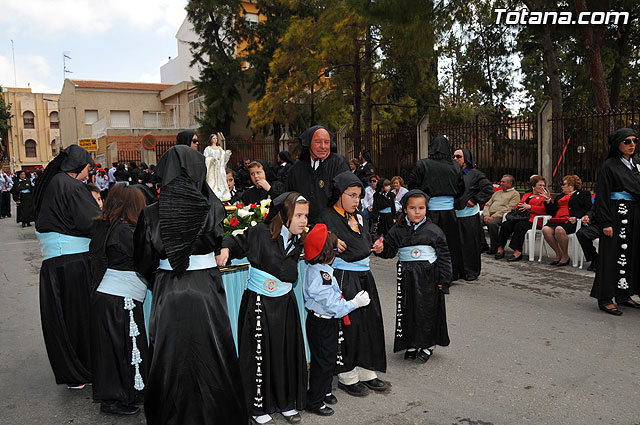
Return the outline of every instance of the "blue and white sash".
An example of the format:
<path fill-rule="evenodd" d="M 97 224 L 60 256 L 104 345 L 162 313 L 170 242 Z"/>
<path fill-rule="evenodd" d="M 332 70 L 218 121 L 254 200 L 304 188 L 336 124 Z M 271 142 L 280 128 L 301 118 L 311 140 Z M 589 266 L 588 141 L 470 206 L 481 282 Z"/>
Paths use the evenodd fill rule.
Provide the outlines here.
<path fill-rule="evenodd" d="M 116 296 L 120 296 L 126 298 L 131 298 L 139 302 L 144 302 L 147 288 L 147 284 L 145 280 L 141 275 L 134 271 L 126 271 L 116 270 L 108 268 L 105 273 L 97 291 L 103 293 Z"/>
<path fill-rule="evenodd" d="M 475 215 L 479 213 L 480 209 L 478 204 L 477 203 L 474 207 L 470 207 L 466 206 L 464 209 L 458 210 L 455 211 L 456 217 L 470 217 Z"/>
<path fill-rule="evenodd" d="M 90 238 L 72 236 L 55 232 L 50 232 L 40 233 L 36 231 L 35 233 L 40 245 L 43 259 L 44 260 L 61 256 L 82 253 L 89 251 Z"/>
<path fill-rule="evenodd" d="M 454 196 L 436 196 L 429 199 L 429 204 L 428 208 L 432 211 L 443 211 L 450 210 L 454 209 Z"/>
<path fill-rule="evenodd" d="M 368 257 L 358 261 L 353 262 L 349 262 L 345 261 L 339 257 L 336 257 L 331 265 L 335 269 L 350 271 L 370 271 L 370 258 Z"/>
<path fill-rule="evenodd" d="M 189 256 L 189 265 L 187 271 L 201 270 L 206 269 L 213 268 L 217 267 L 215 256 L 213 252 L 201 255 L 193 255 Z M 167 270 L 173 270 L 170 264 L 168 259 L 161 259 L 158 269 Z"/>
<path fill-rule="evenodd" d="M 284 282 L 272 275 L 264 271 L 251 266 L 249 267 L 249 277 L 247 285 L 247 289 L 251 290 L 259 294 L 271 297 L 277 297 L 285 295 L 291 291 L 293 287 L 293 284 L 289 282 Z"/>
<path fill-rule="evenodd" d="M 399 261 L 403 262 L 414 261 L 427 261 L 433 264 L 437 259 L 436 252 L 434 248 L 428 245 L 418 245 L 414 246 L 403 247 L 399 248 L 398 253 Z"/>
<path fill-rule="evenodd" d="M 387 213 L 391 213 L 391 209 L 392 208 L 388 207 L 386 208 L 385 208 L 379 211 L 379 213 L 383 214 Z"/>
<path fill-rule="evenodd" d="M 611 201 L 612 200 L 623 200 L 633 202 L 637 202 L 637 201 L 629 192 L 623 191 L 621 192 L 612 192 L 610 196 Z"/>

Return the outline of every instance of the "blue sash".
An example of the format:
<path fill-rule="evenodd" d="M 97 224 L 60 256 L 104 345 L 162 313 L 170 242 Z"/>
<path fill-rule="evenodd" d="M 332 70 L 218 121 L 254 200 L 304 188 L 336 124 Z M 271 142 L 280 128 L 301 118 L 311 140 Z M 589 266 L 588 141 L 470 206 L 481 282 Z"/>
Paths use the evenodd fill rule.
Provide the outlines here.
<path fill-rule="evenodd" d="M 430 198 L 429 201 L 428 209 L 432 211 L 443 211 L 450 210 L 454 209 L 454 200 L 453 196 L 436 196 Z"/>
<path fill-rule="evenodd" d="M 379 213 L 383 214 L 386 213 L 391 213 L 391 208 L 389 207 L 385 208 L 384 209 L 379 211 Z"/>
<path fill-rule="evenodd" d="M 434 248 L 428 245 L 415 245 L 417 246 L 400 247 L 398 253 L 399 261 L 403 262 L 410 261 L 427 261 L 433 264 L 437 259 L 436 252 Z"/>
<path fill-rule="evenodd" d="M 91 239 L 83 237 L 72 236 L 55 232 L 40 233 L 36 231 L 35 233 L 40 245 L 43 259 L 44 260 L 61 256 L 88 252 Z"/>
<path fill-rule="evenodd" d="M 632 202 L 636 202 L 637 200 L 629 193 L 625 191 L 621 192 L 612 192 L 610 196 L 611 201 L 612 200 L 623 200 Z"/>
<path fill-rule="evenodd" d="M 134 271 L 126 271 L 116 270 L 108 268 L 97 290 L 99 292 L 111 295 L 124 297 L 125 298 L 132 298 L 137 301 L 144 302 L 147 289 L 147 284 L 143 277 Z"/>
<path fill-rule="evenodd" d="M 21 193 L 29 193 L 32 191 L 29 189 L 24 189 L 19 192 Z"/>
<path fill-rule="evenodd" d="M 370 258 L 368 257 L 358 261 L 352 262 L 347 262 L 340 258 L 341 257 L 336 257 L 333 262 L 331 266 L 335 269 L 350 271 L 370 271 Z"/>
<path fill-rule="evenodd" d="M 271 297 L 277 297 L 285 295 L 291 291 L 293 287 L 292 283 L 282 281 L 276 277 L 264 271 L 251 266 L 249 267 L 249 278 L 247 284 L 247 289 L 251 290 L 259 294 Z"/>
<path fill-rule="evenodd" d="M 189 266 L 186 271 L 201 270 L 206 269 L 213 268 L 217 267 L 215 256 L 213 252 L 207 254 L 201 255 L 191 255 L 189 258 Z M 167 270 L 173 270 L 170 264 L 168 259 L 161 259 L 158 269 Z"/>
<path fill-rule="evenodd" d="M 470 217 L 475 215 L 479 213 L 480 209 L 478 204 L 475 205 L 475 206 L 471 208 L 467 206 L 464 209 L 460 210 L 456 210 L 456 217 Z"/>

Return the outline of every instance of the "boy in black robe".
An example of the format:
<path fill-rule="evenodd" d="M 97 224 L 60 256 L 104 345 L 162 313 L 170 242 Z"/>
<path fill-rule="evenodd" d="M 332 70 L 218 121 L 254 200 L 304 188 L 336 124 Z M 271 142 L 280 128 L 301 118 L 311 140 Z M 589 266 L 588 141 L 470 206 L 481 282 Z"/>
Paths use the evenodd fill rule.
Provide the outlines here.
<path fill-rule="evenodd" d="M 266 163 L 262 160 L 259 159 L 250 163 L 248 168 L 253 186 L 245 190 L 241 196 L 242 202 L 246 204 L 258 204 L 263 200 L 269 198 L 274 199 L 283 193 L 283 184 L 276 179 L 273 173 Z"/>

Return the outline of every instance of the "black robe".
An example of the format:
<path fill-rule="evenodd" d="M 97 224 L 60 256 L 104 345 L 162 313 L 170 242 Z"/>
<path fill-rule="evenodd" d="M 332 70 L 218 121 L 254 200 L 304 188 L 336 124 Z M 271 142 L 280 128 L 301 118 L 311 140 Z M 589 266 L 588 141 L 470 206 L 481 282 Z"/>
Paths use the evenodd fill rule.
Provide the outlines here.
<path fill-rule="evenodd" d="M 479 213 L 472 216 L 466 217 L 457 217 L 460 240 L 463 248 L 462 255 L 463 269 L 460 276 L 466 280 L 474 280 L 480 275 L 481 269 L 481 244 L 484 239 L 484 233 L 482 227 L 481 214 Z M 467 202 L 470 201 L 477 205 L 486 203 L 494 193 L 493 186 L 483 173 L 475 168 L 470 168 L 467 173 L 463 175 L 463 179 L 465 186 L 465 190 L 462 196 L 454 201 L 456 210 L 462 210 L 467 206 Z M 465 159 L 471 152 L 464 148 Z"/>
<path fill-rule="evenodd" d="M 465 186 L 459 165 L 451 160 L 447 139 L 439 135 L 432 143 L 429 148 L 429 156 L 436 154 L 440 159 L 427 158 L 417 161 L 410 174 L 408 185 L 409 190 L 414 189 L 420 189 L 430 197 L 446 196 L 461 197 L 465 190 Z M 434 224 L 438 225 L 444 232 L 446 236 L 452 261 L 453 273 L 452 281 L 454 281 L 463 276 L 462 250 L 456 217 L 453 209 L 446 211 L 428 211 L 428 215 Z"/>
<path fill-rule="evenodd" d="M 124 297 L 111 295 L 96 291 L 93 295 L 91 306 L 91 339 L 93 388 L 93 399 L 109 404 L 116 402 L 126 406 L 133 405 L 136 399 L 141 400 L 143 393 L 134 388 L 135 367 L 131 365 L 133 344 L 130 334 L 130 318 L 129 311 L 124 309 Z M 96 221 L 90 248 L 90 253 L 93 271 L 98 252 L 105 256 L 107 267 L 114 270 L 135 271 L 133 259 L 133 237 L 135 228 L 131 225 L 118 222 L 112 228 L 103 221 Z M 142 360 L 139 367 L 143 382 L 146 382 L 146 372 L 149 359 L 142 303 L 134 300 L 133 314 L 140 333 L 136 338 L 136 344 Z M 100 281 L 102 276 L 92 276 L 92 281 Z"/>
<path fill-rule="evenodd" d="M 308 155 L 303 159 L 298 160 L 291 169 L 288 176 L 286 190 L 300 192 L 310 203 L 309 223 L 316 223 L 319 212 L 328 206 L 328 202 L 332 195 L 332 182 L 333 178 L 342 172 L 350 170 L 344 158 L 336 153 L 332 152 L 325 160 L 320 162 L 317 169 L 313 169 Z"/>
<path fill-rule="evenodd" d="M 30 179 L 17 180 L 12 188 L 13 198 L 17 205 L 17 212 L 16 219 L 17 223 L 28 223 L 35 220 L 35 212 L 33 198 L 34 186 Z"/>
<path fill-rule="evenodd" d="M 380 255 L 384 258 L 393 258 L 398 252 L 398 248 L 420 245 L 427 245 L 435 248 L 437 259 L 433 265 L 427 261 L 397 261 L 397 277 L 396 322 L 394 346 L 394 352 L 412 348 L 428 348 L 435 345 L 446 346 L 450 344 L 446 320 L 445 293 L 449 293 L 452 273 L 451 260 L 445 236 L 441 229 L 432 223 L 426 221 L 415 230 L 405 222 L 400 225 L 393 226 L 385 238 L 384 249 Z M 440 284 L 444 288 L 441 290 L 436 286 Z"/>
<path fill-rule="evenodd" d="M 373 198 L 373 216 L 378 216 L 378 221 L 377 232 L 378 236 L 385 236 L 394 223 L 395 212 L 395 196 L 393 192 L 385 192 L 375 191 Z M 392 211 L 389 213 L 380 213 L 380 211 L 389 207 Z"/>
<path fill-rule="evenodd" d="M 603 163 L 598 177 L 595 201 L 595 222 L 602 229 L 609 227 L 613 227 L 613 238 L 605 236 L 601 229 L 599 242 L 597 270 L 590 296 L 608 302 L 613 296 L 623 298 L 636 294 L 640 294 L 640 262 L 638 258 L 640 254 L 640 209 L 637 204 L 640 200 L 640 171 L 636 164 L 632 171 L 626 167 L 619 158 L 609 158 Z M 610 200 L 611 192 L 628 192 L 635 198 L 636 202 Z M 629 289 L 618 288 L 620 279 L 625 279 Z"/>
<path fill-rule="evenodd" d="M 161 234 L 160 223 L 159 202 L 145 208 L 139 219 L 134 236 L 136 270 L 146 278 L 150 286 L 153 281 L 153 296 L 149 327 L 149 368 L 145 391 L 145 412 L 149 424 L 176 424 L 199 423 L 234 424 L 246 423 L 247 416 L 238 361 L 229 320 L 226 298 L 220 271 L 217 267 L 180 273 L 158 269 L 160 259 L 167 257 Z M 216 213 L 208 213 L 202 229 L 191 248 L 192 255 L 200 255 L 219 251 L 221 240 L 221 231 Z"/>
<path fill-rule="evenodd" d="M 244 167 L 240 167 L 236 173 L 235 186 L 241 191 L 251 186 L 252 184 L 249 171 Z"/>
<path fill-rule="evenodd" d="M 356 309 L 348 315 L 350 324 L 346 325 L 344 320 L 341 321 L 341 329 L 344 339 L 339 345 L 339 353 L 343 360 L 336 365 L 336 373 L 348 372 L 358 367 L 381 372 L 386 372 L 386 357 L 383 318 L 380 301 L 372 271 L 349 271 L 334 269 L 334 275 L 345 299 L 349 300 L 362 290 L 368 291 L 371 300 L 368 306 Z M 318 222 L 325 224 L 330 232 L 334 232 L 347 246 L 346 250 L 338 255 L 346 262 L 354 262 L 366 258 L 371 254 L 372 238 L 368 230 L 368 224 L 365 218 L 359 212 L 355 213 L 358 222 L 360 233 L 353 231 L 349 225 L 347 219 L 340 215 L 334 208 L 328 208 L 320 213 Z"/>
<path fill-rule="evenodd" d="M 306 404 L 307 372 L 304 342 L 296 300 L 293 290 L 284 295 L 277 297 L 264 296 L 248 289 L 243 294 L 239 312 L 238 327 L 238 348 L 242 379 L 248 409 L 251 415 L 256 416 L 295 409 L 299 410 L 304 409 Z M 298 278 L 297 270 L 299 257 L 303 247 L 299 243 L 286 255 L 282 235 L 272 241 L 268 224 L 260 223 L 241 235 L 225 237 L 222 246 L 230 249 L 230 258 L 241 258 L 246 256 L 252 266 L 270 274 L 285 282 L 296 282 Z M 257 322 L 257 317 L 261 315 L 261 382 L 256 382 L 260 377 L 258 373 Z M 259 385 L 261 391 L 257 395 Z M 260 313 L 256 312 L 259 307 Z"/>
<path fill-rule="evenodd" d="M 259 204 L 263 200 L 269 198 L 274 199 L 278 196 L 284 192 L 282 183 L 278 181 L 274 181 L 270 183 L 272 188 L 268 191 L 261 188 L 255 187 L 257 186 L 252 186 L 244 191 L 241 195 L 240 200 L 246 205 L 253 203 L 254 204 Z"/>
<path fill-rule="evenodd" d="M 370 176 L 375 174 L 375 166 L 370 162 L 365 163 L 367 164 L 362 164 L 357 167 L 354 173 L 362 182 L 365 187 L 369 184 L 369 180 Z"/>
<path fill-rule="evenodd" d="M 88 252 L 54 257 L 43 261 L 40 273 L 40 306 L 42 326 L 47 352 L 57 384 L 77 385 L 91 382 L 90 331 L 90 299 L 91 291 L 88 256 Z M 101 214 L 97 203 L 84 184 L 61 171 L 53 176 L 44 194 L 36 221 L 36 230 L 40 233 L 54 232 L 77 237 L 91 238 L 93 229 L 93 218 Z"/>

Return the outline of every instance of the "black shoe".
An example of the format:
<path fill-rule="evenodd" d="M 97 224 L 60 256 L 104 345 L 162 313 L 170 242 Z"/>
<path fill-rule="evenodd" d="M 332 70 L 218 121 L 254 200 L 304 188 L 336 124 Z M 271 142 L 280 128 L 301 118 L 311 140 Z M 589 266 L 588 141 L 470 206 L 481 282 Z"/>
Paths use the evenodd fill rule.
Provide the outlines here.
<path fill-rule="evenodd" d="M 321 416 L 330 416 L 334 414 L 334 410 L 331 408 L 325 405 L 322 406 L 322 407 L 314 409 L 308 409 L 308 412 Z"/>
<path fill-rule="evenodd" d="M 329 405 L 333 405 L 337 404 L 338 401 L 336 397 L 331 393 L 327 395 L 326 396 L 325 394 L 324 403 Z"/>
<path fill-rule="evenodd" d="M 297 423 L 301 422 L 301 416 L 299 413 L 295 413 L 297 414 L 286 416 L 287 415 L 283 415 L 283 416 L 288 423 Z"/>
<path fill-rule="evenodd" d="M 622 305 L 628 307 L 630 307 L 636 309 L 640 309 L 640 304 L 636 303 L 634 300 L 631 300 L 627 301 L 618 303 L 618 305 Z"/>
<path fill-rule="evenodd" d="M 24 227 L 25 229 L 26 225 L 23 221 L 22 226 L 23 229 Z"/>
<path fill-rule="evenodd" d="M 562 267 L 567 266 L 570 262 L 571 264 L 571 258 L 567 258 L 569 259 L 565 262 L 558 262 L 557 267 Z"/>
<path fill-rule="evenodd" d="M 354 384 L 348 385 L 338 382 L 338 387 L 346 392 L 350 395 L 358 397 L 363 397 L 368 395 L 369 391 L 367 387 L 363 383 L 359 382 Z"/>
<path fill-rule="evenodd" d="M 106 403 L 101 403 L 100 411 L 107 414 L 122 415 L 133 415 L 139 413 L 140 409 L 134 406 L 125 406 L 119 403 L 108 404 Z"/>
<path fill-rule="evenodd" d="M 421 349 L 418 351 L 417 358 L 417 359 L 424 363 L 425 363 L 428 361 L 432 354 L 432 351 L 428 349 Z"/>
<path fill-rule="evenodd" d="M 505 257 L 505 253 L 504 251 L 501 253 L 496 252 L 496 254 L 494 256 L 495 259 L 501 259 Z"/>
<path fill-rule="evenodd" d="M 29 221 L 27 224 L 27 227 L 31 227 L 31 225 Z"/>
<path fill-rule="evenodd" d="M 557 266 L 559 264 L 559 260 L 555 260 L 550 263 L 548 264 L 552 266 Z"/>
<path fill-rule="evenodd" d="M 600 310 L 612 315 L 619 316 L 623 314 L 623 312 L 618 309 L 614 306 L 613 308 L 607 308 L 604 306 L 599 306 Z"/>
<path fill-rule="evenodd" d="M 597 260 L 592 260 L 588 268 L 586 269 L 589 271 L 594 271 L 594 273 L 597 269 Z"/>
<path fill-rule="evenodd" d="M 406 352 L 405 350 L 404 359 L 407 360 L 412 360 L 416 359 L 417 351 L 419 350 L 407 350 Z"/>
<path fill-rule="evenodd" d="M 470 277 L 465 277 L 464 280 L 468 282 L 474 281 L 478 279 L 478 276 L 468 276 Z"/>
<path fill-rule="evenodd" d="M 385 391 L 388 387 L 388 385 L 383 381 L 377 378 L 367 381 L 362 381 L 362 385 L 363 384 L 370 389 L 376 391 Z"/>
<path fill-rule="evenodd" d="M 521 255 L 517 257 L 513 255 L 512 255 L 506 260 L 509 262 L 516 262 L 522 260 L 523 255 L 521 253 Z"/>
<path fill-rule="evenodd" d="M 497 252 L 497 250 L 488 250 L 486 253 L 486 254 L 491 255 L 495 255 Z"/>

